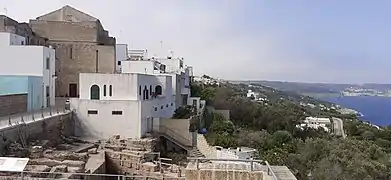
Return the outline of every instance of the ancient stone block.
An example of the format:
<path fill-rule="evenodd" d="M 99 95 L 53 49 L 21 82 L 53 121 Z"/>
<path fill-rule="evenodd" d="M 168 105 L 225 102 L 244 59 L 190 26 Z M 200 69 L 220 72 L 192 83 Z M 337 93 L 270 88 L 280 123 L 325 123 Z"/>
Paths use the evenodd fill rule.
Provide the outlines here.
<path fill-rule="evenodd" d="M 85 164 L 85 162 L 83 161 L 65 160 L 61 162 L 64 166 L 65 165 L 73 167 L 79 167 L 84 168 Z"/>
<path fill-rule="evenodd" d="M 90 154 L 97 154 L 97 148 L 91 148 L 93 149 L 89 149 L 88 152 Z"/>
<path fill-rule="evenodd" d="M 39 158 L 37 159 L 30 159 L 29 162 L 30 165 L 46 165 L 51 167 L 59 165 L 61 165 L 61 161 L 49 159 L 47 158 Z"/>

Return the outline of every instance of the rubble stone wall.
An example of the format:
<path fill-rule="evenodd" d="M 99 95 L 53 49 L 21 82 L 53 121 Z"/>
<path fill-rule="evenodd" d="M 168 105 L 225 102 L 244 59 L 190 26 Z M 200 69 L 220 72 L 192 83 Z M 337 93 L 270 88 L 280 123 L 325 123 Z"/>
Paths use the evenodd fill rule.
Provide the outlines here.
<path fill-rule="evenodd" d="M 72 116 L 74 115 L 70 112 L 71 113 L 51 117 L 26 124 L 22 124 L 4 128 L 0 130 L 0 135 L 2 136 L 0 139 L 0 154 L 5 154 L 5 146 L 11 143 L 15 142 L 19 142 L 21 139 L 27 142 L 31 140 L 49 140 L 50 145 L 55 145 L 61 142 L 61 137 L 62 135 L 66 136 L 70 136 L 74 135 L 74 130 L 73 126 L 74 122 Z"/>
<path fill-rule="evenodd" d="M 18 113 L 25 112 L 27 111 L 27 94 L 16 94 L 12 95 L 0 95 L 0 116 L 1 116 Z"/>

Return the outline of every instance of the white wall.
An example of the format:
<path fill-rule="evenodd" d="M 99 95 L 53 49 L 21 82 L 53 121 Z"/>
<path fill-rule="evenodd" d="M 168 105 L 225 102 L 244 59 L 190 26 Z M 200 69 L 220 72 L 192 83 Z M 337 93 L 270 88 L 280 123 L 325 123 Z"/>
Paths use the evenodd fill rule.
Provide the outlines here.
<path fill-rule="evenodd" d="M 122 64 L 121 71 L 123 73 L 133 73 L 150 74 L 154 74 L 154 62 L 152 61 L 124 61 L 120 64 Z"/>
<path fill-rule="evenodd" d="M 6 47 L 12 45 L 25 45 L 26 43 L 26 41 L 24 37 L 18 35 L 5 32 L 0 32 L 0 47 Z"/>
<path fill-rule="evenodd" d="M 141 127 L 141 114 L 142 110 L 140 101 L 124 101 L 86 100 L 73 98 L 70 100 L 71 108 L 75 110 L 77 117 L 76 135 L 81 136 L 91 136 L 97 138 L 107 139 L 111 137 L 116 134 L 126 137 L 140 138 L 146 130 L 145 131 L 146 127 Z M 113 115 L 111 111 L 122 111 L 122 115 Z M 99 112 L 96 114 L 88 114 L 88 110 L 96 110 Z M 149 110 L 143 109 L 144 112 Z M 81 131 L 81 129 L 85 129 L 85 131 Z"/>
<path fill-rule="evenodd" d="M 37 46 L 10 46 L 8 47 L 0 47 L 0 75 L 16 75 L 39 76 L 43 76 L 43 72 L 44 62 L 47 59 L 44 59 L 44 49 L 47 47 Z"/>
<path fill-rule="evenodd" d="M 50 91 L 49 95 L 50 101 L 50 106 L 54 106 L 55 104 L 55 58 L 55 50 L 50 48 L 44 47 L 43 50 L 43 63 L 42 63 L 44 87 L 44 96 L 42 97 L 46 98 L 46 94 L 47 94 L 46 89 L 47 85 L 49 87 L 49 91 Z M 44 106 L 48 106 L 46 99 L 44 102 Z M 47 69 L 47 63 L 49 63 L 49 69 Z M 47 60 L 48 58 L 48 62 Z"/>
<path fill-rule="evenodd" d="M 117 44 L 116 47 L 116 70 L 117 72 L 121 72 L 121 64 L 117 62 L 122 61 L 123 61 L 127 59 L 128 48 L 127 44 Z"/>
<path fill-rule="evenodd" d="M 110 74 L 88 73 L 80 73 L 79 78 L 80 90 L 79 95 L 80 93 L 80 99 L 90 99 L 90 90 L 91 86 L 95 84 L 100 87 L 100 100 L 135 100 L 139 99 L 138 86 L 138 74 Z M 112 85 L 112 96 L 109 95 L 109 86 Z M 106 85 L 106 96 L 104 96 L 104 85 Z"/>

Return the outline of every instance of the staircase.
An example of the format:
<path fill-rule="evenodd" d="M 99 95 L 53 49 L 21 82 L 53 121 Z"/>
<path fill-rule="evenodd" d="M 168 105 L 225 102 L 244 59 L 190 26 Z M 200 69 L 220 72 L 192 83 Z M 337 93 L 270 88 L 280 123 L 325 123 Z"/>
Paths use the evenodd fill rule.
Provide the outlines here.
<path fill-rule="evenodd" d="M 160 127 L 159 125 L 158 135 L 163 137 L 172 142 L 176 144 L 184 149 L 189 152 L 193 149 L 192 142 L 192 140 L 190 132 L 188 133 L 189 137 L 185 137 L 185 136 L 181 134 L 179 130 L 172 129 L 161 125 Z"/>

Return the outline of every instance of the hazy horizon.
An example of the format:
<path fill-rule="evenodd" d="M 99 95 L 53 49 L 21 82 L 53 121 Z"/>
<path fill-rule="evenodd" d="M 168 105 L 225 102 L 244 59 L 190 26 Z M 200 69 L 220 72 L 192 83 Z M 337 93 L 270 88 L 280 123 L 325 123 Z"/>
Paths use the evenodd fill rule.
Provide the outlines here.
<path fill-rule="evenodd" d="M 186 64 L 194 66 L 194 70 L 197 75 L 206 74 L 224 79 L 281 79 L 285 81 L 312 82 L 327 82 L 349 84 L 369 82 L 380 83 L 391 83 L 389 76 L 391 37 L 391 26 L 388 22 L 391 16 L 391 1 L 380 0 L 374 2 L 359 0 L 351 0 L 339 1 L 335 0 L 323 1 L 271 1 L 261 0 L 235 1 L 231 0 L 227 1 L 218 0 L 214 1 L 183 1 L 175 0 L 161 1 L 153 0 L 149 1 L 133 0 L 126 1 L 72 0 L 40 0 L 34 1 L 34 8 L 30 8 L 31 1 L 23 0 L 3 0 L 0 9 L 6 15 L 20 22 L 25 22 L 29 20 L 58 9 L 65 5 L 69 5 L 73 7 L 100 19 L 104 27 L 116 38 L 118 43 L 126 44 L 135 49 L 147 48 L 149 52 L 154 52 L 158 55 L 167 52 L 171 48 L 176 55 L 185 57 Z M 162 53 L 160 41 L 164 42 Z"/>

